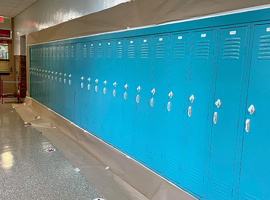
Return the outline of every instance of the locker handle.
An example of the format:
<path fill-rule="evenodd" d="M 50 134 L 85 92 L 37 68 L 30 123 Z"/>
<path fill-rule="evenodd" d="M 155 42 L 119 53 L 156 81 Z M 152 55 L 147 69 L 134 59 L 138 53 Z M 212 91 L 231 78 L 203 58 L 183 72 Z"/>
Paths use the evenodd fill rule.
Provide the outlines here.
<path fill-rule="evenodd" d="M 171 102 L 168 102 L 167 107 L 167 109 L 170 113 L 171 107 Z"/>
<path fill-rule="evenodd" d="M 106 94 L 106 88 L 104 86 L 103 90 L 103 94 Z"/>
<path fill-rule="evenodd" d="M 136 102 L 139 103 L 139 95 L 137 95 L 136 98 Z"/>
<path fill-rule="evenodd" d="M 116 93 L 115 89 L 114 91 L 113 89 L 113 95 L 115 98 Z"/>
<path fill-rule="evenodd" d="M 188 116 L 191 117 L 191 113 L 192 107 L 190 105 L 188 108 Z"/>
<path fill-rule="evenodd" d="M 127 96 L 127 92 L 125 92 L 124 94 L 124 98 L 126 101 Z"/>
<path fill-rule="evenodd" d="M 246 122 L 245 130 L 248 134 L 249 133 L 250 125 L 250 119 L 247 119 Z"/>
<path fill-rule="evenodd" d="M 153 107 L 154 99 L 152 97 L 150 101 L 150 106 Z"/>
<path fill-rule="evenodd" d="M 213 118 L 214 125 L 215 124 L 217 124 L 217 114 L 219 113 L 215 112 Z"/>

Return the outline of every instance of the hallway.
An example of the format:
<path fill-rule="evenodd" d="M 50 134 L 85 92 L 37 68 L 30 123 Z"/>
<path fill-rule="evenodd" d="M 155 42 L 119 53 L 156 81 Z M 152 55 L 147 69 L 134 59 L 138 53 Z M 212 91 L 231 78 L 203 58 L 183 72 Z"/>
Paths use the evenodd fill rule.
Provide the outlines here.
<path fill-rule="evenodd" d="M 32 127 L 25 127 L 24 122 L 16 111 L 12 108 L 12 104 L 4 104 L 0 106 L 0 188 L 0 199 L 23 199 L 21 200 L 42 199 L 50 200 L 57 199 L 91 199 L 101 197 L 98 193 L 86 180 L 79 172 L 76 172 L 74 166 L 71 165 L 62 154 L 57 151 L 48 153 L 45 149 L 54 148 L 50 142 L 40 133 Z"/>

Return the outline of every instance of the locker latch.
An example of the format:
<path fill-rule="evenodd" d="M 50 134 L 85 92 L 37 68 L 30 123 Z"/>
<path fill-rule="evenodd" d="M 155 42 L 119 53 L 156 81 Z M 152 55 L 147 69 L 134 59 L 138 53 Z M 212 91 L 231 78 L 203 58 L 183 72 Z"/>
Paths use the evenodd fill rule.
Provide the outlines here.
<path fill-rule="evenodd" d="M 82 82 L 84 79 L 83 75 L 81 78 Z"/>
<path fill-rule="evenodd" d="M 98 83 L 98 79 L 97 80 L 96 78 L 95 83 Z"/>
<path fill-rule="evenodd" d="M 220 108 L 221 104 L 221 102 L 219 98 L 215 103 L 215 105 L 218 107 L 216 108 Z"/>
<path fill-rule="evenodd" d="M 57 73 L 59 72 L 55 72 L 55 75 L 59 74 Z"/>
<path fill-rule="evenodd" d="M 113 86 L 116 87 L 117 85 L 116 81 L 115 83 L 114 81 Z"/>
<path fill-rule="evenodd" d="M 141 91 L 141 87 L 139 85 L 137 88 L 138 93 L 139 92 Z"/>
<path fill-rule="evenodd" d="M 167 95 L 171 98 L 173 97 L 173 92 L 172 91 Z"/>
<path fill-rule="evenodd" d="M 193 103 L 195 99 L 194 95 L 191 95 L 189 99 L 191 102 L 192 103 Z"/>
<path fill-rule="evenodd" d="M 151 92 L 154 96 L 155 95 L 155 91 L 156 92 L 154 87 Z"/>
<path fill-rule="evenodd" d="M 248 113 L 249 111 L 250 115 L 253 115 L 254 111 L 255 113 L 255 109 L 254 105 L 252 105 L 248 108 Z"/>
<path fill-rule="evenodd" d="M 66 77 L 66 73 L 65 72 L 64 77 Z"/>
<path fill-rule="evenodd" d="M 87 80 L 90 82 L 91 80 L 90 76 Z"/>
<path fill-rule="evenodd" d="M 69 77 L 70 78 L 73 76 L 70 74 Z"/>
<path fill-rule="evenodd" d="M 124 86 L 126 90 L 127 88 L 128 90 L 128 84 L 127 84 Z"/>
<path fill-rule="evenodd" d="M 103 82 L 105 86 L 106 84 L 107 86 L 107 81 L 106 80 Z"/>
<path fill-rule="evenodd" d="M 60 76 L 62 76 L 62 73 L 59 73 Z"/>

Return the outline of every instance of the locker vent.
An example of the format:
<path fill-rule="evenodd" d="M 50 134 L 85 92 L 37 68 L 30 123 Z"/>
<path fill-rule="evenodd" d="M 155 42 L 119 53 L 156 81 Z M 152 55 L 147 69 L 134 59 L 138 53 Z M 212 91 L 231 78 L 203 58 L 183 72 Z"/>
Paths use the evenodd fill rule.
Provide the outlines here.
<path fill-rule="evenodd" d="M 86 58 L 87 56 L 87 47 L 88 46 L 84 45 L 83 50 L 83 57 Z"/>
<path fill-rule="evenodd" d="M 146 148 L 145 147 L 144 143 L 140 141 L 137 141 L 137 146 L 136 144 L 137 148 L 137 151 L 139 155 L 144 155 L 145 153 Z"/>
<path fill-rule="evenodd" d="M 266 36 L 262 36 L 260 37 L 259 46 L 258 55 L 258 59 L 265 60 L 269 60 L 270 58 L 270 35 L 264 35 Z"/>
<path fill-rule="evenodd" d="M 156 58 L 159 59 L 164 59 L 165 57 L 165 44 L 163 43 L 158 43 L 156 46 Z"/>
<path fill-rule="evenodd" d="M 174 46 L 174 58 L 177 59 L 184 59 L 185 57 L 185 43 L 176 43 Z"/>
<path fill-rule="evenodd" d="M 226 40 L 225 38 L 223 53 L 223 59 L 230 60 L 238 60 L 240 55 L 240 43 L 241 39 L 239 38 L 227 38 Z"/>
<path fill-rule="evenodd" d="M 62 47 L 61 52 L 61 57 L 64 57 L 64 49 Z"/>
<path fill-rule="evenodd" d="M 216 199 L 222 200 L 226 200 L 227 192 L 227 185 L 223 182 L 216 179 L 213 182 L 213 189 L 212 187 L 213 197 L 214 195 Z"/>
<path fill-rule="evenodd" d="M 93 58 L 94 56 L 94 47 L 92 45 L 90 48 L 90 58 Z"/>
<path fill-rule="evenodd" d="M 118 45 L 117 48 L 117 58 L 121 59 L 122 57 L 122 45 Z"/>
<path fill-rule="evenodd" d="M 169 171 L 175 174 L 179 174 L 178 173 L 180 169 L 180 166 L 178 166 L 177 160 L 173 159 L 175 158 L 169 157 L 168 156 L 167 164 Z"/>
<path fill-rule="evenodd" d="M 75 53 L 74 48 L 71 48 L 70 53 L 71 53 L 71 57 L 75 57 Z"/>
<path fill-rule="evenodd" d="M 161 158 L 159 151 L 155 150 L 157 149 L 151 148 L 150 149 L 150 158 L 152 161 L 153 162 L 157 164 L 159 164 L 160 156 Z"/>
<path fill-rule="evenodd" d="M 146 44 L 142 44 L 141 47 L 141 58 L 144 59 L 148 59 L 148 55 L 149 47 L 148 46 L 150 45 Z"/>
<path fill-rule="evenodd" d="M 65 53 L 66 57 L 69 57 L 69 48 L 67 46 L 65 49 Z"/>
<path fill-rule="evenodd" d="M 188 178 L 187 178 L 190 183 L 196 186 L 199 186 L 199 172 L 195 169 L 191 167 L 189 167 L 188 170 Z"/>
<path fill-rule="evenodd" d="M 102 47 L 100 45 L 98 48 L 98 58 L 102 58 Z"/>
<path fill-rule="evenodd" d="M 209 59 L 210 47 L 210 42 L 209 40 L 205 40 L 203 41 L 199 41 L 197 42 L 196 53 L 196 59 Z"/>
<path fill-rule="evenodd" d="M 251 195 L 247 194 L 245 194 L 245 200 L 259 200 L 259 199 Z"/>
<path fill-rule="evenodd" d="M 129 59 L 133 59 L 135 54 L 135 46 L 133 45 L 129 45 L 128 50 L 128 57 Z"/>
<path fill-rule="evenodd" d="M 112 54 L 112 50 L 111 46 L 107 46 L 107 50 L 106 55 L 107 58 L 111 58 Z"/>

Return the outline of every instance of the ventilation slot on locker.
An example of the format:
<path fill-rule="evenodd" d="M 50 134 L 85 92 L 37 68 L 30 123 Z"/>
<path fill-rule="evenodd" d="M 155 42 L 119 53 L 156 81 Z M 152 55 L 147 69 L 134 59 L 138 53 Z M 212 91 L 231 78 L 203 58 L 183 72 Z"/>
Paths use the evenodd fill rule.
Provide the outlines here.
<path fill-rule="evenodd" d="M 189 167 L 188 170 L 188 176 L 187 178 L 190 183 L 196 186 L 199 186 L 199 172 L 195 169 L 191 167 Z"/>
<path fill-rule="evenodd" d="M 159 59 L 164 59 L 165 57 L 165 44 L 157 44 L 156 47 L 156 58 Z"/>
<path fill-rule="evenodd" d="M 75 57 L 75 53 L 74 46 L 71 46 L 71 50 L 70 51 L 71 57 Z"/>
<path fill-rule="evenodd" d="M 174 46 L 174 58 L 177 59 L 184 59 L 185 57 L 185 43 L 176 43 Z"/>
<path fill-rule="evenodd" d="M 90 48 L 90 58 L 93 58 L 94 56 L 94 47 L 92 45 Z"/>
<path fill-rule="evenodd" d="M 83 57 L 86 58 L 87 56 L 87 47 L 88 46 L 84 45 L 83 50 Z"/>
<path fill-rule="evenodd" d="M 170 172 L 177 174 L 179 170 L 180 166 L 178 166 L 177 162 L 174 158 L 170 157 L 168 157 L 167 166 Z"/>
<path fill-rule="evenodd" d="M 262 36 L 260 37 L 259 46 L 258 55 L 258 59 L 267 60 L 269 60 L 270 58 L 270 35 L 264 35 L 266 36 Z"/>
<path fill-rule="evenodd" d="M 133 45 L 129 45 L 128 50 L 128 57 L 129 59 L 133 59 L 134 58 L 135 50 L 135 46 Z"/>
<path fill-rule="evenodd" d="M 259 199 L 251 195 L 247 194 L 245 194 L 245 198 L 243 199 L 248 200 L 259 200 Z"/>
<path fill-rule="evenodd" d="M 69 47 L 67 45 L 65 49 L 65 54 L 68 59 L 69 56 Z"/>
<path fill-rule="evenodd" d="M 223 59 L 232 60 L 237 60 L 239 59 L 240 51 L 240 43 L 241 39 L 239 38 L 227 38 L 229 39 L 225 39 L 223 53 Z"/>
<path fill-rule="evenodd" d="M 100 45 L 98 48 L 98 58 L 102 58 L 102 47 Z"/>
<path fill-rule="evenodd" d="M 112 50 L 111 46 L 107 46 L 107 50 L 106 55 L 107 58 L 111 58 L 112 54 Z"/>
<path fill-rule="evenodd" d="M 210 46 L 210 41 L 208 40 L 204 40 L 206 41 L 199 41 L 197 42 L 196 53 L 196 59 L 207 59 L 209 58 Z"/>
<path fill-rule="evenodd" d="M 157 164 L 159 164 L 160 156 L 159 150 L 158 152 L 156 149 L 151 148 L 150 151 L 150 158 L 152 161 L 153 162 Z"/>
<path fill-rule="evenodd" d="M 143 155 L 144 154 L 146 149 L 144 143 L 138 140 L 137 143 L 136 147 L 137 145 L 137 152 L 141 155 Z"/>
<path fill-rule="evenodd" d="M 212 192 L 214 197 L 215 195 L 216 199 L 225 200 L 227 195 L 226 196 L 227 192 L 227 185 L 224 183 L 220 181 L 215 179 L 213 183 L 213 185 Z"/>
<path fill-rule="evenodd" d="M 122 45 L 118 46 L 117 47 L 117 58 L 121 59 L 122 57 Z"/>
<path fill-rule="evenodd" d="M 61 50 L 61 57 L 64 57 L 64 47 L 62 47 Z"/>
<path fill-rule="evenodd" d="M 148 53 L 149 49 L 148 44 L 142 44 L 141 47 L 141 58 L 144 59 L 148 59 Z"/>

